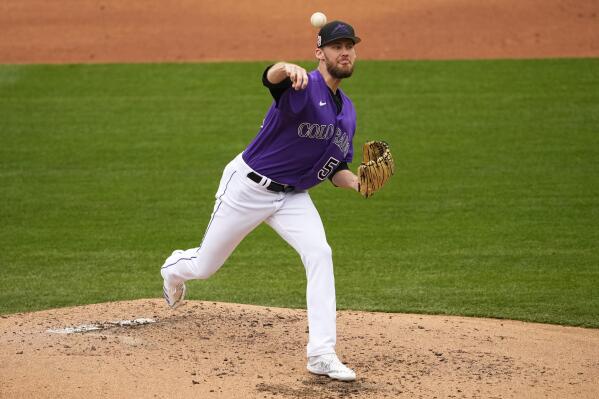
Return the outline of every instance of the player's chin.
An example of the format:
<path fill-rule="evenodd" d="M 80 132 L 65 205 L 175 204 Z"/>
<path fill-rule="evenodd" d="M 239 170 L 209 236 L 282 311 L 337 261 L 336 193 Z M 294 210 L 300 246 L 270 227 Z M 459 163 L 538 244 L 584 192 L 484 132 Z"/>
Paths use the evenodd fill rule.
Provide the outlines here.
<path fill-rule="evenodd" d="M 353 72 L 353 65 L 350 63 L 339 63 L 336 67 L 329 71 L 335 78 L 340 79 L 348 78 L 352 76 Z"/>

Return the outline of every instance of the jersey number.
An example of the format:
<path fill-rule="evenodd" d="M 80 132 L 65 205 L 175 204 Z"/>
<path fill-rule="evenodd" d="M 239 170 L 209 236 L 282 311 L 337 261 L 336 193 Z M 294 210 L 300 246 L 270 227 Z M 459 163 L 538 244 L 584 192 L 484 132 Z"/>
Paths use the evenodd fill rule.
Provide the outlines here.
<path fill-rule="evenodd" d="M 321 180 L 325 180 L 330 173 L 334 170 L 337 165 L 341 162 L 333 157 L 330 157 L 325 164 L 319 171 L 318 174 L 318 178 Z"/>

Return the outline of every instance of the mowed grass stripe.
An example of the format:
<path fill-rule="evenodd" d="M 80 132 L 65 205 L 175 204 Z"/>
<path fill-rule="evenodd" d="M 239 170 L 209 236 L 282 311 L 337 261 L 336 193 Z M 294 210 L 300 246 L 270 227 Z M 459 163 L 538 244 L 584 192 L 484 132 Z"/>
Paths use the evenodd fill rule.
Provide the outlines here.
<path fill-rule="evenodd" d="M 599 59 L 563 59 L 553 60 L 359 62 L 354 76 L 342 85 L 357 107 L 356 162 L 361 156 L 361 142 L 371 139 L 388 140 L 398 162 L 398 173 L 384 190 L 368 200 L 325 183 L 311 191 L 323 219 L 334 254 L 339 308 L 385 311 L 475 315 L 599 327 L 599 256 L 596 244 L 599 240 Z M 271 99 L 259 80 L 266 63 L 207 64 L 0 66 L 0 210 L 2 250 L 0 254 L 0 313 L 161 295 L 160 265 L 173 249 L 197 246 L 208 221 L 223 166 L 253 139 Z M 298 255 L 267 227 L 262 226 L 245 239 L 222 269 L 209 280 L 190 282 L 189 298 L 293 307 L 305 307 L 305 275 Z"/>

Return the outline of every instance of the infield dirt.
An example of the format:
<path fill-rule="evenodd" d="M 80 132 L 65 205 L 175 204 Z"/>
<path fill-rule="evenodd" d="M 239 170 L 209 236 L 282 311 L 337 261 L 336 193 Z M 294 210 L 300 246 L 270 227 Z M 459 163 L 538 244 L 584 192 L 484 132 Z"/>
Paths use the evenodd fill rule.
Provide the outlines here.
<path fill-rule="evenodd" d="M 0 63 L 135 62 L 242 60 L 313 60 L 317 30 L 310 25 L 309 18 L 314 11 L 321 10 L 331 19 L 341 19 L 352 23 L 363 42 L 357 47 L 359 59 L 418 59 L 599 57 L 599 3 L 595 0 L 404 0 L 284 1 L 264 0 L 242 1 L 229 0 L 209 1 L 81 0 L 55 1 L 33 0 L 5 0 L 0 3 Z"/>
<path fill-rule="evenodd" d="M 337 383 L 305 371 L 306 318 L 305 311 L 194 301 L 173 313 L 159 300 L 141 300 L 0 316 L 0 398 L 112 397 L 299 398 L 599 398 L 599 330 L 472 318 L 339 311 L 339 356 L 357 371 L 358 379 L 355 383 Z M 146 62 L 185 61 L 311 59 L 316 31 L 308 24 L 310 13 L 320 10 L 330 17 L 350 21 L 364 41 L 357 47 L 360 59 L 419 59 L 599 57 L 599 2 L 593 0 L 565 1 L 553 0 L 432 0 L 378 1 L 300 2 L 261 0 L 251 1 L 117 1 L 73 0 L 69 1 L 9 0 L 0 3 L 0 63 Z M 99 323 L 104 329 L 71 334 L 58 334 L 47 330 Z M 137 326 L 117 326 L 109 322 L 151 317 L 155 323 Z"/>
<path fill-rule="evenodd" d="M 333 382 L 326 377 L 312 376 L 305 370 L 306 312 L 299 310 L 192 301 L 173 312 L 160 300 L 139 300 L 130 302 L 109 303 L 0 317 L 0 396 L 4 398 L 72 398 L 76 397 L 131 398 L 272 398 L 399 398 L 597 398 L 599 377 L 599 330 L 475 318 L 340 311 L 338 319 L 338 352 L 341 358 L 357 371 L 358 379 L 352 383 Z M 79 333 L 62 334 L 47 331 L 91 324 L 103 325 L 104 329 Z M 130 327 L 106 324 L 115 320 L 154 319 L 152 324 Z"/>

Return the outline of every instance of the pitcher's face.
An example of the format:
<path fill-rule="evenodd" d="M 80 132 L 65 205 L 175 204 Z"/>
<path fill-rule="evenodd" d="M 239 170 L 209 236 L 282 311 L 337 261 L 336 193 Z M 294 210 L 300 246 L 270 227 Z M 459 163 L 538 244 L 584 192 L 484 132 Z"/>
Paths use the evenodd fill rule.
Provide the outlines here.
<path fill-rule="evenodd" d="M 317 58 L 325 63 L 327 70 L 334 78 L 341 79 L 349 77 L 352 75 L 356 58 L 356 54 L 353 41 L 349 39 L 341 39 L 330 43 L 317 50 Z M 319 49 L 321 56 L 319 56 Z"/>

